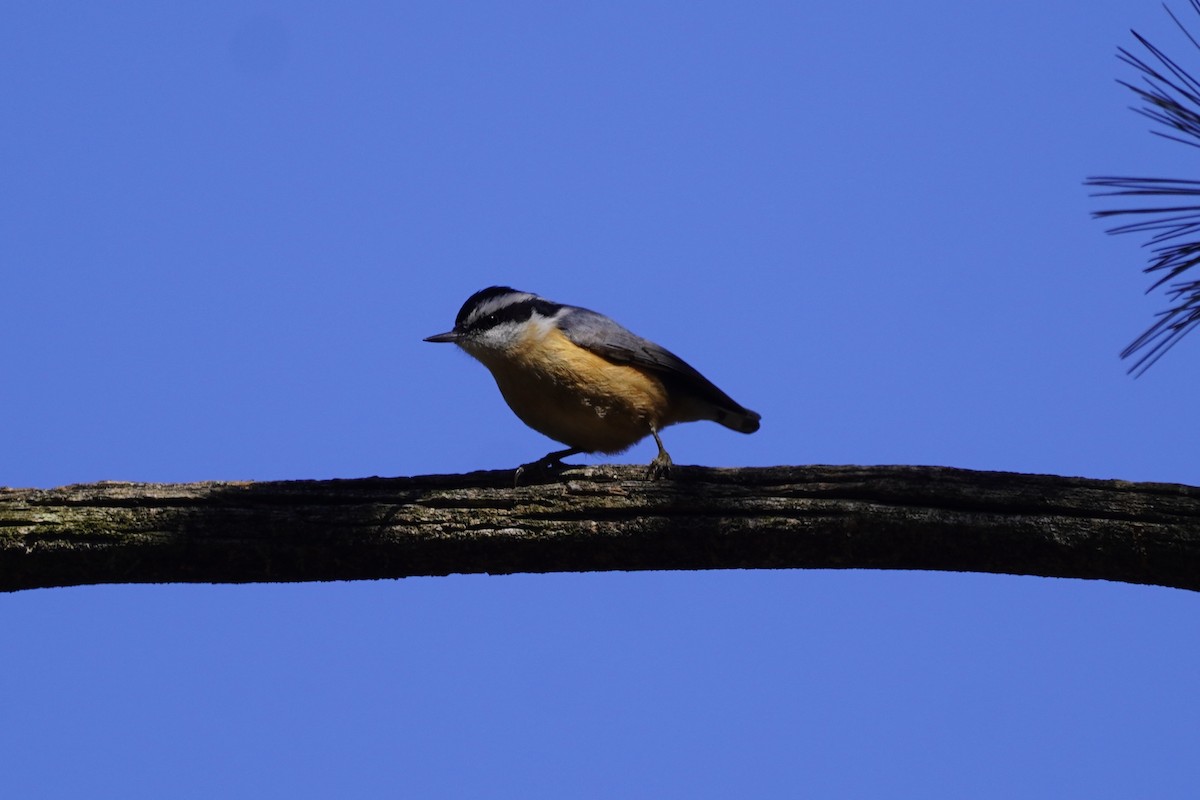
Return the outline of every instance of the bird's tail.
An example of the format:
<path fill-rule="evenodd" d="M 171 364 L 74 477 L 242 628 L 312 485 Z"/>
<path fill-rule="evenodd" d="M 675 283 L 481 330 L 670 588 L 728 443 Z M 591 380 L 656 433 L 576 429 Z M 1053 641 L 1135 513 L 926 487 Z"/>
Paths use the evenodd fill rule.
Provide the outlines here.
<path fill-rule="evenodd" d="M 712 415 L 711 419 L 732 430 L 747 434 L 756 432 L 760 427 L 761 416 L 756 412 L 737 406 L 732 408 L 711 406 Z"/>

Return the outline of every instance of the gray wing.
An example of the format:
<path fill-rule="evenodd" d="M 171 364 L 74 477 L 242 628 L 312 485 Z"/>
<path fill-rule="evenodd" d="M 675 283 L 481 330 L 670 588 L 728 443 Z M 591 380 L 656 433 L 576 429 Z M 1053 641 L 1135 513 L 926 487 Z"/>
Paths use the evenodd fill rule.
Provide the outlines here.
<path fill-rule="evenodd" d="M 633 333 L 605 316 L 584 308 L 567 306 L 557 319 L 561 330 L 572 342 L 616 363 L 629 363 L 657 373 L 668 382 L 675 384 L 696 397 L 721 409 L 741 413 L 753 414 L 736 402 L 686 362 L 666 349 Z"/>

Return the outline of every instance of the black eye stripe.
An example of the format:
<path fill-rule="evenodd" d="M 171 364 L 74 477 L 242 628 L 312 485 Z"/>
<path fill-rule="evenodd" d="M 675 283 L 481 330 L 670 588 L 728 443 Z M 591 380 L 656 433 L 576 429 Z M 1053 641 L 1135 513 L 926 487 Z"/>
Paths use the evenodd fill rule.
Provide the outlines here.
<path fill-rule="evenodd" d="M 487 315 L 468 324 L 466 329 L 474 331 L 485 330 L 508 322 L 519 323 L 529 320 L 535 312 L 544 317 L 551 317 L 560 309 L 561 305 L 539 298 L 531 298 L 506 305 Z"/>
<path fill-rule="evenodd" d="M 460 329 L 466 326 L 467 321 L 471 314 L 487 302 L 506 295 L 518 295 L 523 294 L 509 287 L 501 286 L 493 286 L 477 292 L 467 299 L 461 308 L 456 318 L 455 327 Z"/>
<path fill-rule="evenodd" d="M 505 323 L 520 323 L 529 320 L 535 312 L 543 316 L 551 317 L 564 306 L 533 295 L 506 287 L 495 286 L 480 291 L 471 296 L 462 307 L 456 319 L 455 330 L 467 332 L 480 332 Z M 479 316 L 485 309 L 490 309 L 489 313 Z"/>

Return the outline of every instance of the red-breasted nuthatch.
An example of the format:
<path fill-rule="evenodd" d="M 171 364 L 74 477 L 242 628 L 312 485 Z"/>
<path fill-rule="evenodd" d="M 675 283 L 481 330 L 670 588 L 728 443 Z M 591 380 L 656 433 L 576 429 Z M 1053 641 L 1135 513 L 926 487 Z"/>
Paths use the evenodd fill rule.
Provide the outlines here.
<path fill-rule="evenodd" d="M 666 425 L 709 419 L 738 432 L 753 433 L 760 428 L 760 415 L 741 406 L 687 363 L 661 346 L 639 337 L 607 317 L 584 308 L 557 303 L 506 287 L 494 286 L 475 293 L 461 306 L 452 331 L 428 337 L 425 342 L 453 342 L 488 367 L 509 407 L 529 427 L 568 446 L 524 467 L 544 469 L 561 466 L 561 459 L 580 453 L 619 453 L 651 434 L 660 450 L 650 466 L 651 476 L 664 475 L 672 463 L 658 434 Z"/>

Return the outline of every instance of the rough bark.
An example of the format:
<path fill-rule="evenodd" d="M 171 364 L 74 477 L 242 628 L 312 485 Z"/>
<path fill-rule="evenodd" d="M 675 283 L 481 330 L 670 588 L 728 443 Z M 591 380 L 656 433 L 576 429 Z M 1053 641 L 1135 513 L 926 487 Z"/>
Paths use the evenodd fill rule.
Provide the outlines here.
<path fill-rule="evenodd" d="M 1186 486 L 906 466 L 856 467 L 819 466 L 730 469 L 677 467 L 670 480 L 647 482 L 640 467 L 580 467 L 534 485 L 512 486 L 513 472 L 352 480 L 174 484 L 99 483 L 51 489 L 0 489 L 0 590 L 106 583 L 320 581 L 473 573 L 525 573 L 660 569 L 837 568 L 946 570 L 1090 578 L 1200 590 L 1200 489 Z"/>

